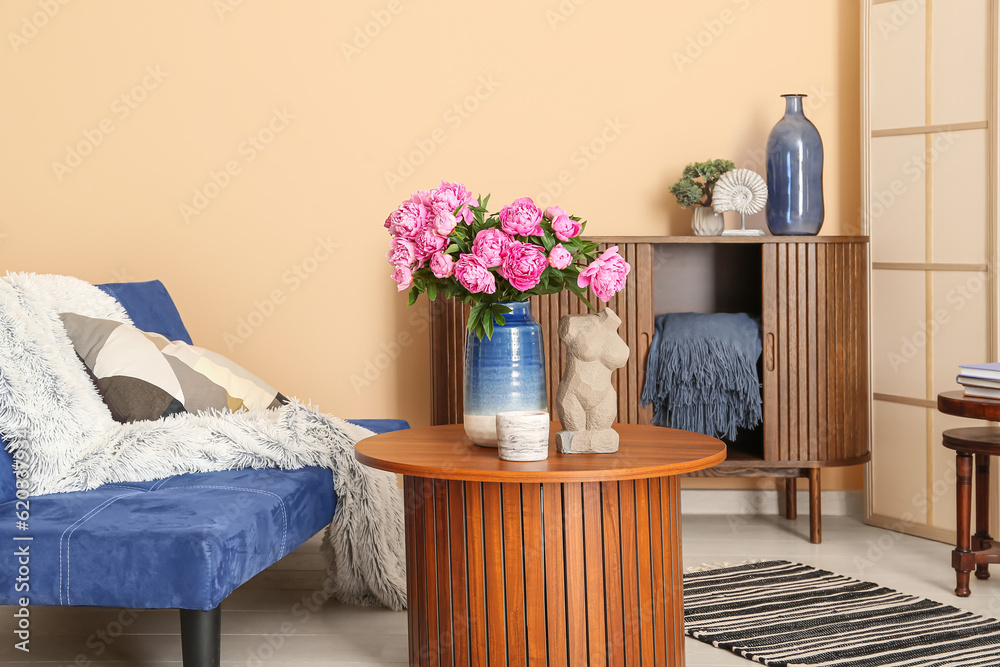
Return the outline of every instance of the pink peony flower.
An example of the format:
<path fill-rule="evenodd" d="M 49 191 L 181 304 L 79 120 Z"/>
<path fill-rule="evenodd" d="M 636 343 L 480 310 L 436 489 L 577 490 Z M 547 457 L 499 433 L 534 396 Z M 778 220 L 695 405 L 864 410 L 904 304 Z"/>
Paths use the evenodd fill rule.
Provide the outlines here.
<path fill-rule="evenodd" d="M 413 242 L 407 239 L 400 237 L 393 237 L 390 243 L 390 249 L 387 253 L 386 256 L 390 264 L 394 266 L 411 267 L 416 260 L 416 248 Z"/>
<path fill-rule="evenodd" d="M 488 267 L 495 267 L 500 266 L 502 252 L 513 240 L 501 231 L 495 228 L 488 228 L 482 230 L 477 234 L 472 246 L 472 253 L 481 258 Z"/>
<path fill-rule="evenodd" d="M 544 212 L 544 217 L 549 220 L 554 220 L 559 217 L 569 217 L 566 211 L 559 207 L 555 206 L 551 206 L 546 208 Z"/>
<path fill-rule="evenodd" d="M 471 293 L 482 293 L 493 294 L 496 290 L 495 278 L 481 258 L 471 254 L 462 254 L 454 266 L 454 275 L 461 285 Z"/>
<path fill-rule="evenodd" d="M 512 236 L 539 236 L 543 234 L 540 224 L 542 217 L 542 211 L 536 206 L 531 198 L 525 197 L 516 200 L 510 205 L 503 207 L 499 214 L 499 218 L 503 231 Z"/>
<path fill-rule="evenodd" d="M 435 253 L 445 250 L 448 244 L 448 238 L 439 235 L 430 227 L 424 227 L 413 241 L 415 248 L 417 260 L 422 263 L 428 259 Z"/>
<path fill-rule="evenodd" d="M 417 192 L 413 192 L 409 201 L 415 203 L 421 204 L 429 210 L 432 208 L 434 201 L 433 197 L 434 191 L 418 190 Z"/>
<path fill-rule="evenodd" d="M 428 211 L 424 204 L 408 201 L 403 203 L 387 218 L 384 226 L 395 236 L 400 236 L 412 240 L 423 230 L 427 223 Z"/>
<path fill-rule="evenodd" d="M 435 277 L 441 279 L 445 279 L 453 275 L 455 263 L 452 257 L 448 254 L 441 252 L 436 252 L 431 258 L 429 263 L 431 270 Z"/>
<path fill-rule="evenodd" d="M 500 268 L 501 275 L 517 290 L 524 291 L 531 289 L 539 283 L 542 273 L 548 266 L 548 259 L 543 248 L 534 244 L 518 242 L 509 244 L 502 254 L 502 262 Z"/>
<path fill-rule="evenodd" d="M 473 198 L 465 186 L 459 183 L 449 183 L 442 180 L 441 186 L 432 191 L 432 202 L 434 207 L 442 208 L 451 212 L 458 218 L 469 224 L 473 223 L 474 216 L 468 206 L 479 206 L 478 200 Z"/>
<path fill-rule="evenodd" d="M 563 215 L 553 219 L 551 223 L 552 229 L 557 239 L 561 241 L 567 241 L 572 238 L 579 236 L 582 230 L 582 223 L 573 220 L 567 216 Z"/>
<path fill-rule="evenodd" d="M 397 266 L 391 276 L 397 283 L 397 290 L 400 292 L 407 290 L 412 286 L 413 278 L 410 268 L 402 266 Z"/>
<path fill-rule="evenodd" d="M 578 286 L 583 289 L 589 285 L 596 296 L 605 303 L 616 293 L 625 288 L 626 279 L 631 267 L 618 253 L 618 247 L 614 245 L 581 271 L 578 277 Z"/>
<path fill-rule="evenodd" d="M 454 214 L 450 210 L 434 208 L 433 210 L 434 216 L 431 225 L 436 233 L 444 237 L 446 237 L 453 231 L 457 224 L 457 220 Z"/>
<path fill-rule="evenodd" d="M 564 269 L 572 263 L 573 258 L 570 252 L 563 247 L 561 243 L 555 245 L 550 252 L 548 258 L 548 264 L 552 267 L 559 270 Z"/>

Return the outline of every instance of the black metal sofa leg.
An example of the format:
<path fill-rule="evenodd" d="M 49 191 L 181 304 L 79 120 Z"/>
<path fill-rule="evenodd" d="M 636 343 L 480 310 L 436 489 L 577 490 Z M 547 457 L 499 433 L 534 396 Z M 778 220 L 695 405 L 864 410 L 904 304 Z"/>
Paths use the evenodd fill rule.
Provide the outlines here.
<path fill-rule="evenodd" d="M 183 667 L 219 667 L 220 663 L 221 628 L 221 605 L 209 611 L 192 610 L 180 609 Z"/>

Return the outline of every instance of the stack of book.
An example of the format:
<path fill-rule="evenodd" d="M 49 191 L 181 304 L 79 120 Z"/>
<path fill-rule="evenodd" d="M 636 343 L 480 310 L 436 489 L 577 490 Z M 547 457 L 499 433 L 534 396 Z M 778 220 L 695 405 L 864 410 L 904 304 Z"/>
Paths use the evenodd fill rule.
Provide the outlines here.
<path fill-rule="evenodd" d="M 1000 363 L 987 363 L 972 365 L 961 365 L 957 380 L 964 388 L 964 396 L 1000 399 Z"/>

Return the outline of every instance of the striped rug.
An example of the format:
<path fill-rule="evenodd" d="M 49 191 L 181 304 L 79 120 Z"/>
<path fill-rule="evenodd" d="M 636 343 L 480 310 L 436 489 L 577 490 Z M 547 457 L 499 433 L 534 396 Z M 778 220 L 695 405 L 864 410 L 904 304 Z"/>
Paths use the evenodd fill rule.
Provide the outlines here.
<path fill-rule="evenodd" d="M 1000 621 L 950 606 L 800 564 L 783 561 L 770 561 L 684 574 L 684 602 L 687 635 L 762 664 L 779 667 L 805 665 L 851 667 L 1000 667 Z"/>

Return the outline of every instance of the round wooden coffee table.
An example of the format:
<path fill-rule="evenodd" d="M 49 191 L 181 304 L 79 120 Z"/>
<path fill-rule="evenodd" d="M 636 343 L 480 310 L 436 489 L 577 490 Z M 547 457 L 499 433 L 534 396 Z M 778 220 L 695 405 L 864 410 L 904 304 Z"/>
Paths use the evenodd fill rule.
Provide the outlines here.
<path fill-rule="evenodd" d="M 675 476 L 710 467 L 725 459 L 725 445 L 714 437 L 653 426 L 615 424 L 622 443 L 616 454 L 565 455 L 557 453 L 552 440 L 559 424 L 552 424 L 549 459 L 537 462 L 501 462 L 495 449 L 473 446 L 459 424 L 383 433 L 357 443 L 356 458 L 365 465 L 405 475 L 409 640 L 411 665 L 568 665 L 629 664 L 684 665 L 679 483 Z"/>

